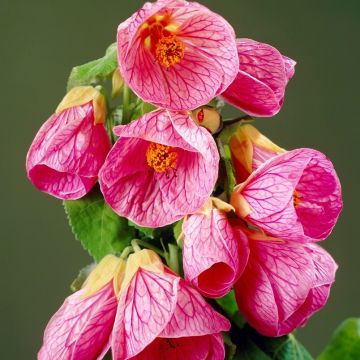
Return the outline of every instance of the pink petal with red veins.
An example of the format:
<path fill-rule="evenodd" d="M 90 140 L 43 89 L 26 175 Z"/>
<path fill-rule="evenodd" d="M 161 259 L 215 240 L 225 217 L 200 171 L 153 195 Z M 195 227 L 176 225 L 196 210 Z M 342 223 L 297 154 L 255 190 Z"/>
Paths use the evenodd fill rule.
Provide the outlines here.
<path fill-rule="evenodd" d="M 305 326 L 309 318 L 316 312 L 322 309 L 325 305 L 329 296 L 330 290 L 332 285 L 335 280 L 335 274 L 338 267 L 333 258 L 323 249 L 317 245 L 313 244 L 306 244 L 304 247 L 311 257 L 314 265 L 315 275 L 313 286 L 306 300 L 302 306 L 290 317 L 281 325 L 281 333 L 288 333 L 300 326 Z"/>
<path fill-rule="evenodd" d="M 123 77 L 135 93 L 145 101 L 167 109 L 178 110 L 185 110 L 194 109 L 207 103 L 226 89 L 235 78 L 238 67 L 238 61 L 234 31 L 226 20 L 199 4 L 180 1 L 160 2 L 148 3 L 129 19 L 119 26 L 117 38 L 119 67 Z M 171 22 L 179 27 L 175 35 L 185 44 L 185 56 L 181 61 L 173 66 L 166 68 L 157 62 L 151 50 L 144 47 L 143 40 L 139 34 L 139 29 L 151 16 L 166 11 L 171 17 Z"/>
<path fill-rule="evenodd" d="M 254 144 L 253 147 L 252 169 L 254 171 L 263 164 L 263 163 L 277 155 L 280 155 L 277 152 L 272 150 L 263 148 Z"/>
<path fill-rule="evenodd" d="M 129 286 L 121 295 L 113 332 L 112 348 L 114 359 L 119 360 L 128 359 L 137 355 L 159 336 L 170 320 L 175 310 L 177 301 L 177 295 L 180 278 L 167 273 L 163 274 L 157 274 L 140 268 L 134 276 Z"/>
<path fill-rule="evenodd" d="M 274 116 L 281 108 L 285 93 L 285 89 L 288 82 L 294 74 L 296 62 L 284 56 L 275 48 L 267 44 L 261 43 L 248 39 L 237 39 L 237 49 L 240 61 L 240 67 L 239 72 L 235 80 L 225 92 L 222 96 L 228 102 L 251 115 L 258 116 Z"/>
<path fill-rule="evenodd" d="M 207 360 L 221 360 L 225 359 L 225 352 L 223 336 L 220 334 L 216 334 L 211 336 L 211 340 L 212 344 L 210 348 L 211 350 L 207 358 Z"/>
<path fill-rule="evenodd" d="M 234 287 L 239 308 L 246 318 L 248 322 L 262 334 L 268 336 L 280 336 L 284 334 L 281 329 L 281 324 L 294 314 L 302 305 L 305 301 L 313 284 L 314 278 L 314 265 L 303 245 L 289 242 L 274 242 L 268 241 L 250 240 L 250 256 L 248 264 L 242 276 Z"/>
<path fill-rule="evenodd" d="M 82 197 L 89 191 L 95 183 L 100 169 L 111 146 L 109 139 L 103 124 L 94 125 L 93 105 L 89 103 L 82 106 L 70 108 L 49 118 L 41 128 L 35 138 L 27 155 L 26 166 L 29 179 L 36 187 L 42 191 L 64 200 L 75 199 Z"/>
<path fill-rule="evenodd" d="M 305 242 L 322 240 L 330 233 L 336 222 L 342 208 L 341 187 L 335 171 L 330 161 L 318 151 L 310 149 L 297 149 L 272 158 L 257 169 L 246 181 L 241 193 L 249 204 L 252 212 L 245 219 L 258 226 L 270 235 L 284 239 Z M 300 203 L 294 206 L 294 193 L 300 197 Z"/>
<path fill-rule="evenodd" d="M 134 222 L 142 226 L 158 227 L 173 223 L 189 213 L 193 213 L 201 207 L 211 194 L 217 178 L 219 157 L 215 143 L 211 135 L 204 129 L 196 125 L 188 115 L 161 110 L 157 110 L 144 116 L 128 125 L 115 127 L 114 131 L 120 138 L 111 150 L 99 175 L 99 182 L 106 201 L 120 216 L 128 217 Z M 148 166 L 146 162 L 146 151 L 151 141 L 173 147 L 178 154 L 175 170 L 169 170 L 163 173 L 158 173 Z"/>
<path fill-rule="evenodd" d="M 38 355 L 38 360 L 53 359 L 59 359 L 66 360 L 75 359 L 79 360 L 98 359 L 102 359 L 101 354 L 105 356 L 116 313 L 117 305 L 117 301 L 114 295 L 112 283 L 110 283 L 97 293 L 89 298 L 82 299 L 82 290 L 68 297 L 62 306 L 50 321 L 45 331 L 43 345 Z"/>
<path fill-rule="evenodd" d="M 221 297 L 226 295 L 231 289 L 233 285 L 238 279 L 246 265 L 249 252 L 247 243 L 241 250 L 241 262 L 239 255 L 238 237 L 247 237 L 240 231 L 233 229 L 228 220 L 226 214 L 214 208 L 210 214 L 195 214 L 190 216 L 184 221 L 183 228 L 184 237 L 183 258 L 183 266 L 186 279 L 192 283 L 203 295 L 210 297 Z"/>
<path fill-rule="evenodd" d="M 192 336 L 200 336 L 214 334 L 224 331 L 228 331 L 230 328 L 230 324 L 228 320 L 214 310 L 197 291 L 188 285 L 184 280 L 180 280 L 178 291 L 178 296 L 176 308 L 169 322 L 159 336 L 165 338 L 174 338 Z"/>

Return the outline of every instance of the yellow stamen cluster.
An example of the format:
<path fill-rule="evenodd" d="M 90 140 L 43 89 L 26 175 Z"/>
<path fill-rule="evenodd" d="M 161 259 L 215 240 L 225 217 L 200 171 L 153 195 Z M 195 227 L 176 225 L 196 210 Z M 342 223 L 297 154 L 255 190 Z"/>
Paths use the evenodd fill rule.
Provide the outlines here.
<path fill-rule="evenodd" d="M 157 44 L 156 49 L 156 58 L 159 63 L 163 66 L 167 68 L 171 67 L 180 62 L 183 58 L 185 54 L 185 44 L 174 35 L 165 37 L 161 38 Z"/>
<path fill-rule="evenodd" d="M 146 153 L 146 158 L 148 166 L 149 166 L 159 173 L 163 173 L 169 170 L 174 169 L 177 163 L 177 159 L 178 155 L 171 146 L 164 145 L 155 143 L 150 143 Z"/>
<path fill-rule="evenodd" d="M 293 202 L 295 209 L 301 202 L 301 197 L 299 193 L 297 192 L 299 191 L 294 191 L 293 198 Z"/>

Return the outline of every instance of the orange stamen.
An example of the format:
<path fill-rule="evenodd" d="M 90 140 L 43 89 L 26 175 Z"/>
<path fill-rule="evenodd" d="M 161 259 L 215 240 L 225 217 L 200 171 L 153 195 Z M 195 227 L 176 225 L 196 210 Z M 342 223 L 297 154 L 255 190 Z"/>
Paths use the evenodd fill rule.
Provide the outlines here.
<path fill-rule="evenodd" d="M 159 63 L 164 66 L 168 68 L 175 65 L 180 62 L 183 58 L 185 54 L 185 44 L 174 35 L 170 36 L 164 37 L 160 39 L 156 47 L 156 58 Z"/>
<path fill-rule="evenodd" d="M 159 173 L 163 173 L 169 170 L 175 169 L 177 162 L 178 155 L 171 146 L 164 145 L 155 143 L 150 143 L 146 152 L 147 165 L 152 168 Z"/>

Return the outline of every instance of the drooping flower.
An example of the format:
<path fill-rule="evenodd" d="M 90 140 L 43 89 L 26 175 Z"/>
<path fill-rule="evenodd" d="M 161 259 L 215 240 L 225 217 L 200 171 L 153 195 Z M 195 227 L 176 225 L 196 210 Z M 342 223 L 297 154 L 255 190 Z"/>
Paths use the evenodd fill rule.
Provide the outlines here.
<path fill-rule="evenodd" d="M 105 108 L 103 96 L 95 89 L 91 87 L 78 87 L 71 90 L 62 101 L 54 114 L 42 126 L 36 136 L 28 152 L 26 162 L 27 175 L 30 180 L 39 190 L 64 200 L 74 200 L 82 197 L 93 187 L 97 180 L 98 173 L 110 148 L 111 144 L 103 123 L 105 119 Z"/>
<path fill-rule="evenodd" d="M 158 256 L 150 250 L 142 250 L 131 255 L 128 259 L 125 277 L 123 283 L 112 338 L 112 344 L 113 358 L 117 360 L 134 359 L 175 359 L 185 356 L 190 360 L 195 359 L 223 360 L 225 355 L 221 331 L 227 331 L 230 327 L 229 321 L 213 310 L 198 293 L 183 280 L 164 266 Z"/>
<path fill-rule="evenodd" d="M 237 39 L 237 46 L 238 54 L 240 61 L 240 65 L 236 79 L 234 81 L 222 95 L 223 99 L 234 106 L 253 116 L 266 117 L 272 116 L 278 113 L 283 105 L 285 93 L 285 89 L 289 81 L 294 76 L 296 62 L 280 53 L 277 49 L 267 44 L 262 43 L 249 39 Z"/>
<path fill-rule="evenodd" d="M 80 360 L 91 360 L 102 359 L 110 348 L 110 340 L 118 304 L 117 297 L 124 276 L 125 268 L 125 262 L 117 257 L 110 255 L 103 259 L 95 269 L 89 276 L 82 289 L 67 298 L 64 303 L 52 318 L 46 328 L 42 347 L 38 355 L 38 360 L 52 360 L 56 359 L 67 360 L 75 359 Z"/>
<path fill-rule="evenodd" d="M 231 206 L 215 198 L 211 198 L 203 208 L 196 213 L 186 217 L 182 227 L 184 236 L 183 247 L 183 266 L 186 280 L 192 283 L 204 296 L 218 298 L 226 295 L 231 289 L 243 271 L 246 265 L 249 253 L 248 242 L 246 236 L 239 227 L 231 224 L 225 213 L 234 209 Z"/>
<path fill-rule="evenodd" d="M 206 104 L 226 89 L 235 78 L 239 64 L 234 31 L 227 21 L 200 4 L 181 0 L 160 0 L 154 3 L 147 2 L 141 9 L 130 18 L 119 25 L 117 37 L 119 66 L 123 79 L 135 93 L 145 101 L 161 107 L 173 110 L 190 110 Z"/>
<path fill-rule="evenodd" d="M 341 186 L 332 162 L 323 154 L 313 149 L 297 149 L 274 157 L 262 164 L 246 181 L 235 188 L 232 196 L 231 203 L 240 217 L 264 230 L 269 235 L 287 240 L 306 242 L 323 240 L 330 234 L 337 221 L 339 215 L 342 209 L 342 203 Z"/>
<path fill-rule="evenodd" d="M 240 126 L 239 126 L 230 139 L 229 144 L 233 163 L 236 175 L 237 182 L 240 183 L 244 182 L 252 172 L 256 170 L 260 165 L 269 159 L 277 155 L 285 152 L 285 150 L 281 148 L 274 143 L 258 131 L 256 128 L 249 124 L 245 124 Z"/>
<path fill-rule="evenodd" d="M 168 225 L 178 220 L 187 214 L 192 213 L 199 209 L 211 195 L 217 178 L 219 157 L 215 142 L 207 130 L 196 125 L 192 120 L 189 115 L 165 110 L 156 110 L 127 125 L 115 127 L 113 132 L 120 137 L 110 152 L 100 173 L 99 178 L 100 186 L 106 201 L 120 216 L 127 217 L 140 226 L 157 227 Z"/>
<path fill-rule="evenodd" d="M 235 285 L 235 292 L 239 309 L 246 319 L 257 331 L 266 336 L 281 336 L 291 332 L 300 326 L 304 326 L 311 316 L 325 306 L 328 298 L 331 286 L 335 279 L 335 273 L 337 269 L 336 263 L 328 253 L 316 244 L 304 244 L 267 237 L 263 233 L 247 231 L 250 248 L 250 255 L 248 263 L 243 274 Z"/>

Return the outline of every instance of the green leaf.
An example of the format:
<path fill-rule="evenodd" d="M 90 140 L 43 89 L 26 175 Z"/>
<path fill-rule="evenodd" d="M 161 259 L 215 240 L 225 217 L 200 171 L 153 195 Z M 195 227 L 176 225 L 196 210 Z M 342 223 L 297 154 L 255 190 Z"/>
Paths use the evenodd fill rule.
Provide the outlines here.
<path fill-rule="evenodd" d="M 91 192 L 81 199 L 73 201 L 64 201 L 64 206 L 73 232 L 75 236 L 82 244 L 85 249 L 98 261 L 106 255 L 119 253 L 127 246 L 134 237 L 135 233 L 134 229 L 128 225 L 128 220 L 117 215 L 105 202 L 97 185 Z"/>
<path fill-rule="evenodd" d="M 182 231 L 183 219 L 182 219 L 175 223 L 175 224 L 173 228 L 173 232 L 175 240 L 176 240 L 179 247 L 182 248 Z"/>
<path fill-rule="evenodd" d="M 331 341 L 324 351 L 316 360 L 356 360 L 360 359 L 360 318 L 350 318 L 343 322 L 338 328 L 335 332 L 333 336 Z"/>
<path fill-rule="evenodd" d="M 115 44 L 110 45 L 106 51 L 105 56 L 101 58 L 73 68 L 70 74 L 68 81 L 67 87 L 67 91 L 76 86 L 90 85 L 94 85 L 99 83 L 111 77 L 111 76 L 117 67 L 117 53 L 116 42 Z"/>
<path fill-rule="evenodd" d="M 272 338 L 263 336 L 258 333 L 247 324 L 241 331 L 234 334 L 236 344 L 238 349 L 235 359 L 241 359 L 288 360 L 314 360 L 308 352 L 303 346 L 295 337 L 293 334 L 276 338 Z"/>
<path fill-rule="evenodd" d="M 94 263 L 93 263 L 86 266 L 80 270 L 78 275 L 71 284 L 70 287 L 70 289 L 74 292 L 80 290 L 83 284 L 89 275 L 91 271 L 95 268 L 96 264 Z"/>
<path fill-rule="evenodd" d="M 233 344 L 230 337 L 228 333 L 222 333 L 224 341 L 225 349 L 225 360 L 233 360 L 236 353 L 237 348 L 235 344 Z"/>
<path fill-rule="evenodd" d="M 242 328 L 245 324 L 245 322 L 243 318 L 239 312 L 235 297 L 234 291 L 232 290 L 225 296 L 216 300 L 217 302 L 225 312 L 228 317 L 240 328 Z"/>
<path fill-rule="evenodd" d="M 142 235 L 147 238 L 154 239 L 156 234 L 156 230 L 158 229 L 153 228 L 141 227 L 138 225 L 129 220 L 128 219 L 129 226 L 130 226 L 138 230 L 141 234 Z"/>

